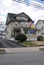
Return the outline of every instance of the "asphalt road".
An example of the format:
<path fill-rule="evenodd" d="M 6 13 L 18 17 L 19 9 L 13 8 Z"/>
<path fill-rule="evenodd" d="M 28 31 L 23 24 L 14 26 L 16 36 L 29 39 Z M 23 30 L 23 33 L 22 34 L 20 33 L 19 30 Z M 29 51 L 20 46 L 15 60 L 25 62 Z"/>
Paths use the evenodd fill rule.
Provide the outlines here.
<path fill-rule="evenodd" d="M 44 65 L 44 52 L 42 51 L 38 51 L 40 52 L 34 51 L 36 52 L 20 52 L 13 54 L 0 54 L 0 65 Z"/>
<path fill-rule="evenodd" d="M 8 40 L 0 39 L 0 48 L 11 48 L 20 47 L 24 47 L 24 46 L 12 41 Z"/>

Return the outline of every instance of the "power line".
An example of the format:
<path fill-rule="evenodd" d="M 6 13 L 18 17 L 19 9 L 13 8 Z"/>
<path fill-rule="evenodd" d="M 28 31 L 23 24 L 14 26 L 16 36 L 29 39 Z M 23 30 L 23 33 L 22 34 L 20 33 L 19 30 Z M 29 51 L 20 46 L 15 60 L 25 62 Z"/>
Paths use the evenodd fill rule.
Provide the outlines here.
<path fill-rule="evenodd" d="M 36 8 L 44 10 L 44 5 L 39 3 L 31 2 L 30 5 Z"/>
<path fill-rule="evenodd" d="M 22 4 L 21 3 L 27 5 L 27 6 L 32 6 L 36 8 L 44 10 L 44 5 L 42 5 L 37 3 L 38 2 L 38 0 L 35 0 L 35 2 L 34 2 L 34 0 L 32 1 L 31 0 L 12 0 Z M 44 0 L 43 0 L 44 1 Z M 36 3 L 35 3 L 36 2 Z M 40 2 L 39 3 L 40 3 Z"/>

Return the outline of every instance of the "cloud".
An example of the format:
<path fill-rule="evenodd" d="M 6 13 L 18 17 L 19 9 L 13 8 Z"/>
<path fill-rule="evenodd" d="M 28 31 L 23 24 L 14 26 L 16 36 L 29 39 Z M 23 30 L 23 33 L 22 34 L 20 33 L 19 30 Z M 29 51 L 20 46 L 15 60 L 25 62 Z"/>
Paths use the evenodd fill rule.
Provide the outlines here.
<path fill-rule="evenodd" d="M 0 14 L 3 14 L 1 15 L 0 16 L 2 19 L 4 23 L 5 23 L 8 11 L 10 13 L 17 13 L 24 12 L 31 17 L 31 19 L 35 21 L 36 24 L 37 20 L 42 19 L 44 19 L 44 10 L 39 9 L 31 6 L 28 6 L 24 4 L 20 3 L 10 0 L 0 0 Z"/>
<path fill-rule="evenodd" d="M 7 15 L 8 12 L 12 12 L 11 8 L 12 10 L 11 5 L 12 7 L 11 3 L 12 4 L 11 0 L 0 0 L 0 16 L 1 20 L 0 21 L 3 21 L 5 24 Z"/>
<path fill-rule="evenodd" d="M 43 19 L 44 17 L 44 10 L 39 9 L 31 6 L 27 6 L 27 5 L 15 2 L 11 3 L 13 4 L 12 8 L 13 6 L 13 11 L 12 9 L 13 13 L 17 13 L 24 12 L 32 18 L 32 20 L 36 21 L 34 22 L 36 23 L 39 19 Z"/>

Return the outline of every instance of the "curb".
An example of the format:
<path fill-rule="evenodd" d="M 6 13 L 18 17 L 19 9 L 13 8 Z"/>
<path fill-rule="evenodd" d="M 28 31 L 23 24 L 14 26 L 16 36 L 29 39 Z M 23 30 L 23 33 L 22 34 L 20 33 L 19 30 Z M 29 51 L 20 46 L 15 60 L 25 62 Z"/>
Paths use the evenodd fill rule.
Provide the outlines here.
<path fill-rule="evenodd" d="M 36 48 L 32 47 L 34 48 L 30 47 L 25 47 L 27 48 L 23 47 L 21 48 L 6 48 L 0 49 L 1 50 L 0 54 L 5 54 L 3 53 L 7 54 L 5 53 L 11 53 L 22 52 L 30 52 L 39 51 L 39 48 Z"/>
<path fill-rule="evenodd" d="M 22 52 L 33 52 L 40 51 L 44 51 L 44 46 L 43 48 L 41 47 L 24 47 L 20 48 L 0 48 L 0 54 L 6 54 L 11 53 Z"/>

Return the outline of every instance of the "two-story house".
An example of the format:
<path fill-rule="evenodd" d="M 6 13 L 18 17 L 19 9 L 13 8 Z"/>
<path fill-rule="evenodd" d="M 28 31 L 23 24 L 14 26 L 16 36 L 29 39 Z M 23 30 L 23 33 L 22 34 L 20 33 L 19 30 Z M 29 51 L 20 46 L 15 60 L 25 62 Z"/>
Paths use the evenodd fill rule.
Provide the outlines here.
<path fill-rule="evenodd" d="M 38 20 L 38 22 L 36 24 L 36 35 L 39 36 L 44 36 L 44 20 Z"/>
<path fill-rule="evenodd" d="M 8 13 L 6 23 L 7 27 L 6 28 L 7 34 L 6 35 L 6 39 L 12 39 L 10 38 L 15 37 L 15 33 L 16 35 L 15 30 L 16 30 L 20 28 L 21 29 L 21 33 L 26 34 L 27 37 L 29 37 L 27 38 L 32 37 L 32 36 L 33 35 L 29 36 L 30 32 L 30 22 L 32 22 L 32 20 L 28 15 L 23 12 L 18 14 Z"/>

